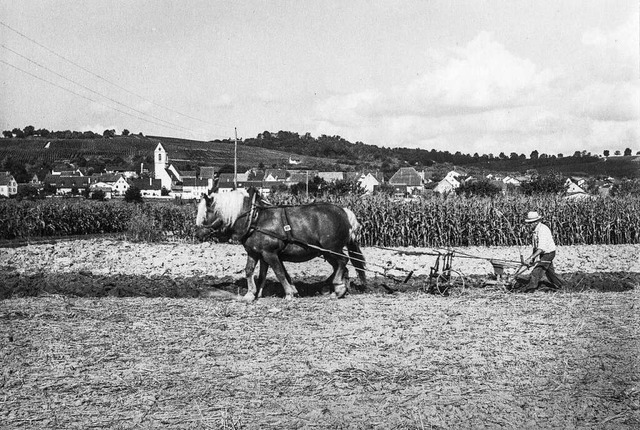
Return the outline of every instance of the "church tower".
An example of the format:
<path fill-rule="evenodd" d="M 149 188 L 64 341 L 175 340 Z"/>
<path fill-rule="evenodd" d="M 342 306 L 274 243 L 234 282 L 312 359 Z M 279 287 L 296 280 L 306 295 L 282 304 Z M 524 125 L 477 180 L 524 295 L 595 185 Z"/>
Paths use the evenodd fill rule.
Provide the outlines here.
<path fill-rule="evenodd" d="M 166 188 L 167 190 L 171 191 L 172 187 L 172 180 L 171 175 L 166 171 L 169 167 L 174 168 L 168 165 L 168 158 L 167 153 L 163 146 L 159 142 L 154 152 L 154 178 L 161 180 L 162 187 Z"/>
<path fill-rule="evenodd" d="M 167 153 L 161 143 L 159 143 L 154 151 L 154 177 L 157 179 L 161 179 L 166 173 L 166 169 L 168 165 Z"/>

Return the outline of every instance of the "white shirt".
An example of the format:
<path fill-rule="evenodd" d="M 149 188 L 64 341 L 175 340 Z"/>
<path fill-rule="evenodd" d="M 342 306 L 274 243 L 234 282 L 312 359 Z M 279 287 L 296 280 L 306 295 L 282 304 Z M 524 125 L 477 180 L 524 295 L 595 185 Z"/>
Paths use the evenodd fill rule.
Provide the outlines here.
<path fill-rule="evenodd" d="M 546 225 L 542 223 L 538 223 L 533 233 L 532 239 L 534 251 L 539 249 L 543 251 L 544 253 L 548 253 L 556 251 L 556 246 L 551 233 L 550 229 Z"/>

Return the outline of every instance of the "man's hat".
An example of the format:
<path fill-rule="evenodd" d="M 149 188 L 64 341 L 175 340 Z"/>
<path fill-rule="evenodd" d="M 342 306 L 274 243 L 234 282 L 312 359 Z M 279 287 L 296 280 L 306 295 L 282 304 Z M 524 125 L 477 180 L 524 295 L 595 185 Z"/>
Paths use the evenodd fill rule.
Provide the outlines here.
<path fill-rule="evenodd" d="M 529 211 L 525 220 L 525 223 L 532 223 L 541 220 L 542 218 L 537 211 Z"/>

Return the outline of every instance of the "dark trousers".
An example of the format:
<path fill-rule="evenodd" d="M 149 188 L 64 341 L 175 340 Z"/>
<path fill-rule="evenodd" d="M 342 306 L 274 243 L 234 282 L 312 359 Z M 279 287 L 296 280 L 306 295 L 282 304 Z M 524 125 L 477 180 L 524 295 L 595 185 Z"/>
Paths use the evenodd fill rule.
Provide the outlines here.
<path fill-rule="evenodd" d="M 566 283 L 556 274 L 553 263 L 553 260 L 555 256 L 555 252 L 549 252 L 541 255 L 539 260 L 536 264 L 531 273 L 531 275 L 527 290 L 534 290 L 538 288 L 541 278 L 545 275 L 550 283 L 559 289 Z"/>

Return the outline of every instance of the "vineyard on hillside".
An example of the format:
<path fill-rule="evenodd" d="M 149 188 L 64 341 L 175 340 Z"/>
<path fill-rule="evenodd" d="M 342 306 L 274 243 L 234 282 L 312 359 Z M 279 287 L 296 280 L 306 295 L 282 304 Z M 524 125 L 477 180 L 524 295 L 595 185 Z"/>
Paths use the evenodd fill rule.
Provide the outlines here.
<path fill-rule="evenodd" d="M 234 164 L 234 145 L 232 141 L 218 141 L 208 142 L 162 137 L 130 135 L 96 139 L 50 139 L 37 137 L 18 139 L 0 139 L 0 161 L 8 158 L 24 164 L 68 162 L 81 157 L 86 159 L 100 158 L 109 160 L 120 159 L 131 162 L 136 156 L 152 164 L 153 152 L 158 143 L 162 144 L 170 155 L 171 161 L 177 164 L 189 164 L 193 166 L 213 165 L 218 167 Z M 245 146 L 240 142 L 237 149 L 241 167 L 248 169 L 262 164 L 268 167 L 275 165 L 281 166 L 289 160 L 290 153 L 270 149 Z M 307 164 L 331 164 L 335 160 L 313 157 L 303 157 Z"/>

